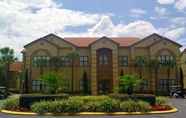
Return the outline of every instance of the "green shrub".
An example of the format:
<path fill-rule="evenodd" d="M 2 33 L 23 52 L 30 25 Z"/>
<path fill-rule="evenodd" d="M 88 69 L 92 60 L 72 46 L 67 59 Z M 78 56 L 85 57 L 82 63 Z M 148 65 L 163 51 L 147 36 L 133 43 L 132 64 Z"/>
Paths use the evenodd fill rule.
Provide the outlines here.
<path fill-rule="evenodd" d="M 32 111 L 40 114 L 46 113 L 50 111 L 50 107 L 52 107 L 49 105 L 54 104 L 49 101 L 40 101 L 42 102 L 37 102 L 32 105 L 31 108 Z"/>
<path fill-rule="evenodd" d="M 97 100 L 93 99 L 89 100 L 91 101 L 85 102 L 85 103 L 83 107 L 83 111 L 87 111 L 92 112 L 90 111 L 95 112 L 111 112 L 118 111 L 119 109 L 119 101 L 111 98 L 107 98 L 105 99 L 95 101 Z"/>
<path fill-rule="evenodd" d="M 156 100 L 156 105 L 167 105 L 168 103 L 168 98 L 166 97 L 157 97 Z"/>
<path fill-rule="evenodd" d="M 126 112 L 146 112 L 150 110 L 150 106 L 149 103 L 143 101 L 139 101 L 127 100 L 129 101 L 124 101 L 120 103 L 120 107 L 121 111 Z"/>
<path fill-rule="evenodd" d="M 2 101 L 2 106 L 1 104 L 2 109 L 7 109 L 8 110 L 15 109 L 19 108 L 19 97 L 15 96 L 17 97 L 6 98 L 8 99 Z"/>

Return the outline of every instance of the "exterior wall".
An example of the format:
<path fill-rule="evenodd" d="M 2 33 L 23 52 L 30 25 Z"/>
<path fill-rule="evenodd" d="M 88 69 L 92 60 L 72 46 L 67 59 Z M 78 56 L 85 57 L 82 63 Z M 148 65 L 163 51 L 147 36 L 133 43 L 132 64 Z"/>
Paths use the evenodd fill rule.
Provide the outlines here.
<path fill-rule="evenodd" d="M 88 56 L 89 65 L 85 66 L 79 66 L 79 60 L 77 60 L 76 65 L 74 69 L 74 78 L 75 76 L 74 84 L 75 92 L 80 92 L 80 82 L 83 77 L 83 73 L 86 72 L 88 78 L 91 82 L 91 93 L 96 96 L 98 91 L 96 67 L 97 62 L 96 51 L 101 48 L 108 48 L 112 50 L 113 70 L 113 86 L 118 88 L 118 79 L 122 70 L 124 74 L 135 74 L 139 75 L 139 69 L 134 68 L 134 61 L 137 56 L 144 56 L 147 60 L 152 59 L 157 59 L 159 54 L 174 55 L 177 61 L 177 64 L 180 65 L 180 47 L 173 43 L 169 41 L 165 40 L 161 40 L 159 37 L 155 36 L 156 37 L 149 37 L 149 40 L 145 40 L 137 44 L 130 47 L 119 47 L 119 45 L 111 40 L 106 38 L 102 38 L 98 40 L 86 48 L 78 48 L 73 45 L 55 37 L 50 37 L 47 39 L 49 42 L 42 40 L 38 41 L 38 42 L 28 46 L 25 49 L 24 55 L 25 57 L 25 68 L 29 69 L 30 75 L 30 81 L 39 78 L 40 74 L 39 69 L 31 66 L 31 61 L 33 56 L 38 55 L 47 55 L 51 57 L 56 56 L 65 56 L 69 53 L 73 51 L 77 51 L 80 56 Z M 155 73 L 150 72 L 149 68 L 141 68 L 143 77 L 142 78 L 149 81 L 149 91 L 155 92 L 157 89 L 155 78 Z M 69 81 L 71 80 L 71 67 L 61 67 L 58 72 L 63 76 L 64 80 L 65 79 Z M 128 56 L 128 66 L 122 68 L 119 64 L 119 56 Z M 175 79 L 179 79 L 179 76 L 175 74 L 180 72 L 178 68 L 170 69 L 170 78 Z M 159 69 L 158 76 L 158 80 L 163 78 L 167 78 L 167 69 Z M 48 72 L 50 69 L 45 68 L 44 72 Z M 184 74 L 185 78 L 186 76 L 185 72 Z M 186 86 L 186 81 L 184 81 L 184 82 Z M 182 68 L 186 68 L 185 66 Z M 186 70 L 182 69 L 186 72 Z M 72 85 L 70 85 L 70 89 L 71 87 Z M 31 84 L 30 87 L 31 89 Z"/>
<path fill-rule="evenodd" d="M 181 64 L 183 75 L 183 88 L 186 89 L 186 52 L 183 52 L 182 55 L 181 60 Z"/>
<path fill-rule="evenodd" d="M 118 46 L 115 42 L 114 44 L 110 39 L 102 38 L 104 39 L 101 39 L 95 43 L 91 45 L 91 91 L 93 95 L 97 95 L 98 94 L 97 91 L 98 91 L 97 88 L 98 87 L 97 82 L 96 68 L 98 67 L 96 67 L 97 61 L 96 63 L 97 58 L 96 55 L 96 51 L 101 48 L 108 48 L 112 50 L 112 58 L 113 62 L 111 63 L 113 63 L 112 68 L 113 66 L 113 85 L 114 87 L 118 87 Z"/>

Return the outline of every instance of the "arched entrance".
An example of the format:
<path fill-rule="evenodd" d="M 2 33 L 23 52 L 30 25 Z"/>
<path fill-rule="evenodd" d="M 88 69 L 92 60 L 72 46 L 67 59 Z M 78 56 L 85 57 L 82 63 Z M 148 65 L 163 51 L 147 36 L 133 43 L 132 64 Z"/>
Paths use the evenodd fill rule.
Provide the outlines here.
<path fill-rule="evenodd" d="M 112 60 L 112 50 L 107 48 L 102 48 L 97 50 L 97 80 L 98 94 L 103 94 L 110 93 L 112 92 L 113 84 L 113 77 Z"/>

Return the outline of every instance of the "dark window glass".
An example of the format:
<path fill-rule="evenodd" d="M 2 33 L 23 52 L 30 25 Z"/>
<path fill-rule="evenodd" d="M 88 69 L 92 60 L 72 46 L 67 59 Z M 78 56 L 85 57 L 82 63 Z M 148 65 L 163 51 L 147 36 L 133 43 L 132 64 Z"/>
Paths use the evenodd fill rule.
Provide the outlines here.
<path fill-rule="evenodd" d="M 108 56 L 105 54 L 101 55 L 99 57 L 99 64 L 108 64 Z"/>
<path fill-rule="evenodd" d="M 71 63 L 70 59 L 67 57 L 64 56 L 60 59 L 62 59 L 62 64 L 60 65 L 65 66 L 69 66 Z"/>
<path fill-rule="evenodd" d="M 83 66 L 88 65 L 88 56 L 80 56 L 80 65 Z"/>
<path fill-rule="evenodd" d="M 32 65 L 35 67 L 42 67 L 40 66 L 45 67 L 49 66 L 49 62 L 50 58 L 49 56 L 34 56 L 32 61 Z"/>
<path fill-rule="evenodd" d="M 158 57 L 160 64 L 165 64 L 171 61 L 174 61 L 174 57 L 170 55 L 161 55 Z"/>
<path fill-rule="evenodd" d="M 128 56 L 121 56 L 119 57 L 120 61 L 120 66 L 128 66 Z"/>
<path fill-rule="evenodd" d="M 32 91 L 38 92 L 42 90 L 45 86 L 43 82 L 40 80 L 32 80 Z"/>

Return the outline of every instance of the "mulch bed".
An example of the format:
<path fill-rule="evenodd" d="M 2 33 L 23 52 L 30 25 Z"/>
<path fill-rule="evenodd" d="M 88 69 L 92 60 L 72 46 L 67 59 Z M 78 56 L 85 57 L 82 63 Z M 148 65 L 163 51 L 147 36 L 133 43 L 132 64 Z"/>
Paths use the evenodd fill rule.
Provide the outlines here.
<path fill-rule="evenodd" d="M 152 106 L 151 107 L 151 111 L 165 111 L 173 109 L 171 108 L 173 107 L 171 107 L 167 105 L 161 106 L 163 105 L 154 105 Z M 24 112 L 31 112 L 31 110 L 27 108 L 22 108 L 18 107 L 20 108 L 17 108 L 7 109 L 11 111 Z"/>

